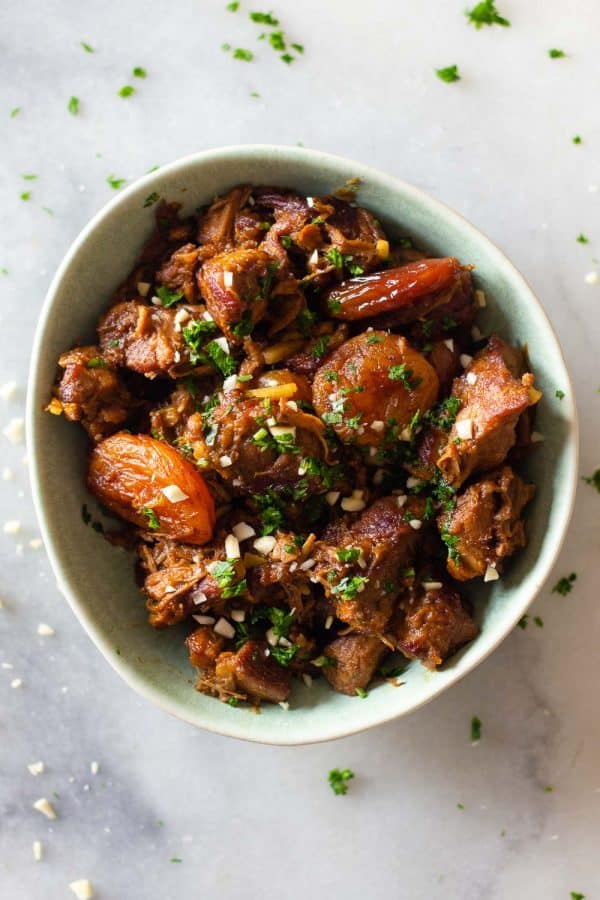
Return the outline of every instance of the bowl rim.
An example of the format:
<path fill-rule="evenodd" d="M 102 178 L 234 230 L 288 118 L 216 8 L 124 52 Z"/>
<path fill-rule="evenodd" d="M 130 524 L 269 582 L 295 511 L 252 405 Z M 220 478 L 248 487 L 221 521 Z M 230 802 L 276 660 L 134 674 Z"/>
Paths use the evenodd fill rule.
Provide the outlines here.
<path fill-rule="evenodd" d="M 168 713 L 195 726 L 220 735 L 269 745 L 294 746 L 339 739 L 391 721 L 412 712 L 431 701 L 478 667 L 504 640 L 539 593 L 557 559 L 564 542 L 573 512 L 578 476 L 579 434 L 578 417 L 572 381 L 557 334 L 541 303 L 524 277 L 499 247 L 485 234 L 454 209 L 408 182 L 370 166 L 341 156 L 303 147 L 269 144 L 242 144 L 213 148 L 181 157 L 138 179 L 105 204 L 81 230 L 66 252 L 52 279 L 40 312 L 31 351 L 27 393 L 26 420 L 27 449 L 33 500 L 45 548 L 60 590 L 90 638 L 117 674 L 140 695 Z M 466 668 L 450 673 L 445 680 L 406 708 L 379 715 L 374 721 L 337 723 L 334 715 L 330 727 L 303 739 L 287 737 L 284 725 L 278 739 L 248 731 L 241 716 L 232 726 L 198 710 L 195 715 L 186 715 L 178 704 L 117 656 L 76 590 L 65 582 L 50 523 L 43 501 L 39 460 L 42 451 L 37 436 L 38 411 L 35 398 L 44 341 L 63 278 L 83 246 L 98 226 L 134 196 L 159 185 L 164 175 L 183 174 L 188 168 L 234 160 L 249 162 L 274 155 L 295 162 L 317 166 L 321 161 L 344 170 L 349 168 L 362 180 L 370 180 L 392 192 L 407 196 L 431 213 L 441 215 L 450 227 L 458 225 L 490 253 L 494 267 L 503 267 L 519 289 L 519 296 L 525 295 L 547 326 L 563 369 L 561 379 L 568 389 L 561 409 L 568 427 L 563 450 L 567 463 L 567 475 L 561 487 L 565 514 L 560 526 L 546 539 L 551 541 L 550 552 L 539 570 L 535 583 L 526 599 L 480 652 L 475 654 Z"/>

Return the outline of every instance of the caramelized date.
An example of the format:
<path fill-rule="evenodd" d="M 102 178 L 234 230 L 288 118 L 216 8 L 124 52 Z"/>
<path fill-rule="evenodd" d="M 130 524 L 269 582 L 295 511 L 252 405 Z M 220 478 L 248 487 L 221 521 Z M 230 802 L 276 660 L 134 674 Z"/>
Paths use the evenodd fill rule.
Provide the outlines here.
<path fill-rule="evenodd" d="M 425 259 L 410 263 L 401 267 L 347 280 L 330 290 L 326 295 L 327 304 L 330 314 L 335 318 L 349 320 L 358 320 L 398 310 L 411 305 L 422 298 L 448 289 L 460 276 L 462 268 L 458 260 L 452 257 L 437 259 Z"/>
<path fill-rule="evenodd" d="M 214 503 L 201 474 L 171 446 L 145 435 L 137 435 L 121 432 L 102 441 L 91 453 L 87 479 L 88 488 L 103 504 L 122 518 L 148 530 L 187 543 L 201 545 L 211 539 L 215 521 Z"/>
<path fill-rule="evenodd" d="M 422 354 L 411 347 L 405 338 L 383 332 L 372 331 L 363 333 L 347 341 L 330 355 L 316 373 L 313 384 L 313 402 L 318 415 L 332 427 L 343 442 L 378 447 L 387 440 L 386 425 L 392 424 L 399 434 L 409 423 L 418 409 L 423 412 L 432 406 L 437 397 L 439 382 L 436 372 Z"/>

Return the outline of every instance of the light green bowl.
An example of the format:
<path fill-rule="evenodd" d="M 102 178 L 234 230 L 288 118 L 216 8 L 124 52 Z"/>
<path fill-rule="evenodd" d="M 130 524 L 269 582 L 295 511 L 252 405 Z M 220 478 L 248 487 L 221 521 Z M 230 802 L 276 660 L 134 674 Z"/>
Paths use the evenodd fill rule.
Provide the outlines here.
<path fill-rule="evenodd" d="M 544 583 L 560 549 L 571 513 L 577 478 L 577 423 L 572 389 L 558 341 L 537 299 L 516 269 L 489 240 L 457 214 L 408 184 L 357 163 L 307 149 L 267 146 L 227 147 L 187 157 L 148 175 L 118 195 L 86 227 L 70 249 L 53 280 L 42 311 L 33 350 L 29 387 L 27 421 L 33 491 L 45 544 L 60 587 L 89 636 L 123 679 L 152 702 L 194 725 L 228 736 L 275 744 L 301 744 L 337 738 L 375 726 L 417 708 L 459 680 L 483 660 L 513 628 Z M 360 178 L 359 203 L 374 211 L 393 236 L 411 235 L 417 245 L 439 256 L 452 255 L 476 266 L 476 276 L 489 301 L 482 317 L 485 330 L 496 329 L 507 340 L 527 344 L 536 379 L 545 396 L 539 406 L 536 428 L 547 438 L 530 459 L 527 473 L 538 487 L 528 518 L 529 545 L 510 562 L 503 580 L 471 589 L 482 634 L 437 672 L 429 673 L 416 662 L 410 665 L 400 689 L 385 683 L 371 690 L 367 699 L 345 697 L 316 682 L 310 690 L 301 684 L 294 686 L 289 711 L 266 703 L 260 715 L 230 707 L 193 690 L 194 677 L 183 642 L 184 633 L 177 628 L 159 633 L 147 625 L 144 603 L 134 581 L 132 556 L 114 549 L 81 521 L 82 503 L 96 509 L 84 486 L 86 440 L 81 428 L 42 412 L 49 396 L 59 353 L 77 343 L 93 342 L 96 321 L 109 302 L 112 293 L 131 268 L 153 226 L 154 210 L 143 205 L 150 193 L 181 202 L 185 214 L 240 182 L 292 187 L 307 195 L 328 194 L 356 175 Z M 562 403 L 553 397 L 557 385 L 566 391 Z"/>

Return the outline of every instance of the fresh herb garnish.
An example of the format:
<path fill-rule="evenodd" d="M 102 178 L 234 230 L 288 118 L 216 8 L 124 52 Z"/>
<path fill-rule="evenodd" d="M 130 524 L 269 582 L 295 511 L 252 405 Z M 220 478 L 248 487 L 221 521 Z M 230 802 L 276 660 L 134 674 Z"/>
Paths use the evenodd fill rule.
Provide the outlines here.
<path fill-rule="evenodd" d="M 363 688 L 357 687 L 355 690 L 356 695 L 362 699 L 364 699 L 368 696 L 368 692 Z"/>
<path fill-rule="evenodd" d="M 339 581 L 331 590 L 333 594 L 341 596 L 345 600 L 353 599 L 364 590 L 369 580 L 366 576 L 346 576 Z"/>
<path fill-rule="evenodd" d="M 553 59 L 564 58 L 568 55 L 562 50 L 555 48 L 551 48 L 548 52 L 549 57 Z"/>
<path fill-rule="evenodd" d="M 556 397 L 561 400 L 565 397 L 565 392 L 559 389 L 556 389 L 555 394 Z"/>
<path fill-rule="evenodd" d="M 92 53 L 94 52 L 94 48 L 88 43 L 84 41 L 81 41 L 80 44 L 83 49 L 86 53 Z"/>
<path fill-rule="evenodd" d="M 414 390 L 422 383 L 422 379 L 418 377 L 413 380 L 412 377 L 414 373 L 412 369 L 408 368 L 403 362 L 402 364 L 391 366 L 388 371 L 388 376 L 390 380 L 396 381 L 400 381 L 407 390 Z"/>
<path fill-rule="evenodd" d="M 541 628 L 544 626 L 544 622 L 540 616 L 534 616 L 533 620 L 536 626 Z"/>
<path fill-rule="evenodd" d="M 143 207 L 146 208 L 150 207 L 160 199 L 158 192 L 153 192 L 147 196 L 143 204 Z"/>
<path fill-rule="evenodd" d="M 526 614 L 519 619 L 517 626 L 523 630 L 527 629 L 528 624 L 529 616 L 530 615 Z"/>
<path fill-rule="evenodd" d="M 11 118 L 15 118 L 21 111 L 21 107 L 16 107 L 11 110 L 10 115 Z"/>
<path fill-rule="evenodd" d="M 240 4 L 237 0 L 233 0 L 233 2 L 228 3 L 226 7 L 226 10 L 230 12 L 236 12 L 239 8 Z"/>
<path fill-rule="evenodd" d="M 102 368 L 106 368 L 107 364 L 105 360 L 100 356 L 96 356 L 89 359 L 87 363 L 87 369 Z"/>
<path fill-rule="evenodd" d="M 370 334 L 367 339 L 367 344 L 372 345 L 382 343 L 385 339 L 383 336 L 375 334 Z"/>
<path fill-rule="evenodd" d="M 160 301 L 160 305 L 164 308 L 168 308 L 184 298 L 184 293 L 181 291 L 173 291 L 164 285 L 162 285 L 156 289 L 156 295 Z"/>
<path fill-rule="evenodd" d="M 356 275 L 360 275 L 364 273 L 364 269 L 359 265 L 353 262 L 353 255 L 343 255 L 338 247 L 332 247 L 325 255 L 327 259 L 335 268 L 340 270 L 346 267 L 351 274 Z"/>
<path fill-rule="evenodd" d="M 75 96 L 71 96 L 68 102 L 67 108 L 70 114 L 75 115 L 79 114 L 79 106 L 80 102 L 79 98 Z"/>
<path fill-rule="evenodd" d="M 440 535 L 441 539 L 448 549 L 448 558 L 455 562 L 460 562 L 460 554 L 457 548 L 460 540 L 459 536 L 450 533 L 447 528 L 441 528 Z"/>
<path fill-rule="evenodd" d="M 20 199 L 24 201 L 26 201 L 30 200 L 31 196 L 31 192 L 22 192 L 20 195 Z"/>
<path fill-rule="evenodd" d="M 433 408 L 425 413 L 423 418 L 425 422 L 438 427 L 446 431 L 450 429 L 453 425 L 461 405 L 459 397 L 449 396 L 439 403 Z"/>
<path fill-rule="evenodd" d="M 225 351 L 215 339 L 205 346 L 204 351 L 212 365 L 226 377 L 228 377 L 236 372 L 237 364 L 233 356 Z"/>
<path fill-rule="evenodd" d="M 233 58 L 239 60 L 249 62 L 253 60 L 254 54 L 250 50 L 242 48 L 236 48 L 233 53 Z"/>
<path fill-rule="evenodd" d="M 591 476 L 584 476 L 583 479 L 584 482 L 594 487 L 600 494 L 600 469 L 596 469 Z"/>
<path fill-rule="evenodd" d="M 279 239 L 282 246 L 286 249 L 290 249 L 293 243 L 292 238 L 288 235 L 281 235 Z"/>
<path fill-rule="evenodd" d="M 247 588 L 246 578 L 238 579 L 235 567 L 236 561 L 227 559 L 215 563 L 211 570 L 211 575 L 221 589 L 222 599 L 230 599 L 239 596 L 245 592 Z"/>
<path fill-rule="evenodd" d="M 470 24 L 473 24 L 478 30 L 484 25 L 490 26 L 497 24 L 506 27 L 510 26 L 510 22 L 499 14 L 495 4 L 495 0 L 482 0 L 471 10 L 466 12 Z"/>
<path fill-rule="evenodd" d="M 581 136 L 577 135 L 572 138 L 572 142 L 573 144 L 578 145 L 582 143 L 582 139 Z"/>
<path fill-rule="evenodd" d="M 338 559 L 342 562 L 347 564 L 352 563 L 358 560 L 361 554 L 360 548 L 341 548 L 336 551 Z"/>
<path fill-rule="evenodd" d="M 127 98 L 131 96 L 135 93 L 135 88 L 130 85 L 125 85 L 118 90 L 118 95 L 123 98 Z"/>
<path fill-rule="evenodd" d="M 577 237 L 576 239 L 578 243 L 583 244 L 587 244 L 589 243 L 589 239 L 582 233 L 580 233 Z"/>
<path fill-rule="evenodd" d="M 268 489 L 263 495 L 253 495 L 253 499 L 260 511 L 262 524 L 262 535 L 268 535 L 272 534 L 280 528 L 283 523 L 284 518 L 282 501 L 275 491 Z"/>
<path fill-rule="evenodd" d="M 149 507 L 143 507 L 141 510 L 142 515 L 145 516 L 148 522 L 148 528 L 153 531 L 160 529 L 160 522 L 158 517 L 153 509 Z"/>
<path fill-rule="evenodd" d="M 126 179 L 121 178 L 117 178 L 117 177 L 113 175 L 109 175 L 106 180 L 110 187 L 115 190 L 119 189 L 126 183 Z"/>
<path fill-rule="evenodd" d="M 276 646 L 270 648 L 270 654 L 281 666 L 288 667 L 300 647 L 296 644 L 292 644 L 290 647 Z"/>
<path fill-rule="evenodd" d="M 341 769 L 341 770 L 337 768 L 330 771 L 328 777 L 329 784 L 335 795 L 345 795 L 348 790 L 348 782 L 355 777 L 351 769 L 347 768 Z"/>
<path fill-rule="evenodd" d="M 249 13 L 249 16 L 252 21 L 259 24 L 263 24 L 268 26 L 275 27 L 279 24 L 279 20 L 273 17 L 273 16 L 270 12 L 268 13 L 254 11 Z"/>
<path fill-rule="evenodd" d="M 316 340 L 312 348 L 311 352 L 313 357 L 317 359 L 321 358 L 326 354 L 329 342 L 329 335 L 324 335 Z"/>
<path fill-rule="evenodd" d="M 479 742 L 481 739 L 481 734 L 482 724 L 480 720 L 477 716 L 474 716 L 471 721 L 471 742 Z"/>
<path fill-rule="evenodd" d="M 205 354 L 201 350 L 200 345 L 206 337 L 212 335 L 217 329 L 216 323 L 212 320 L 194 320 L 182 328 L 182 334 L 185 342 L 189 349 L 190 361 L 192 365 L 196 365 L 206 360 Z"/>
<path fill-rule="evenodd" d="M 577 576 L 574 572 L 569 575 L 561 577 L 557 582 L 552 589 L 552 592 L 560 594 L 561 596 L 565 596 L 570 593 L 572 589 Z"/>
<path fill-rule="evenodd" d="M 35 174 L 26 173 L 21 175 L 22 178 L 27 181 L 32 181 L 37 179 L 39 175 Z"/>
<path fill-rule="evenodd" d="M 133 76 L 144 80 L 147 76 L 147 71 L 143 67 L 135 66 L 132 71 Z"/>
<path fill-rule="evenodd" d="M 451 83 L 460 80 L 461 77 L 458 71 L 458 65 L 452 65 L 447 67 L 438 69 L 435 70 L 438 78 L 447 83 Z"/>

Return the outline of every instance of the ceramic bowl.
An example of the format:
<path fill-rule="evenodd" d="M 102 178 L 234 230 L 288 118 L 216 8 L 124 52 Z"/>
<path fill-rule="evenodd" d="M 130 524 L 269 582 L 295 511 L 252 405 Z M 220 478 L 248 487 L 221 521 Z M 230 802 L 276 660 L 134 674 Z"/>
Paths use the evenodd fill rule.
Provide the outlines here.
<path fill-rule="evenodd" d="M 34 345 L 29 386 L 27 426 L 34 496 L 44 541 L 60 587 L 87 633 L 124 681 L 160 707 L 198 727 L 229 736 L 272 744 L 301 744 L 333 739 L 366 729 L 410 712 L 450 687 L 479 664 L 514 627 L 544 583 L 557 556 L 569 522 L 577 477 L 577 423 L 570 380 L 557 339 L 542 307 L 522 277 L 497 247 L 456 213 L 410 185 L 358 163 L 307 149 L 271 146 L 241 146 L 202 152 L 163 167 L 121 192 L 93 218 L 71 247 L 53 280 L 42 311 Z M 78 343 L 94 342 L 94 326 L 118 285 L 131 268 L 153 226 L 154 210 L 144 202 L 152 194 L 182 203 L 185 214 L 240 182 L 289 186 L 309 196 L 330 193 L 355 176 L 360 178 L 358 201 L 375 213 L 393 236 L 411 235 L 416 245 L 438 256 L 453 255 L 476 266 L 476 279 L 489 300 L 481 318 L 484 330 L 496 329 L 506 340 L 527 344 L 537 383 L 545 395 L 538 408 L 536 427 L 546 438 L 524 469 L 538 489 L 527 517 L 528 547 L 513 558 L 500 582 L 470 587 L 482 634 L 433 674 L 414 662 L 408 667 L 401 689 L 385 683 L 372 689 L 365 700 L 336 694 L 318 679 L 310 689 L 299 683 L 293 689 L 289 711 L 265 703 L 260 714 L 226 705 L 193 690 L 194 677 L 179 628 L 158 632 L 147 625 L 144 604 L 134 581 L 132 557 L 113 548 L 82 522 L 81 505 L 96 506 L 85 490 L 86 441 L 82 428 L 42 412 L 51 390 L 60 352 Z M 567 393 L 562 403 L 554 397 L 557 384 Z"/>

